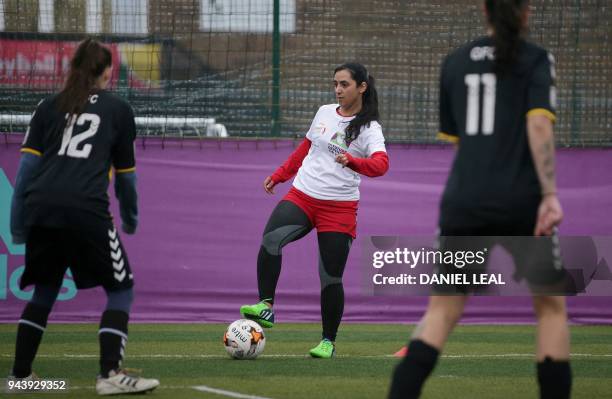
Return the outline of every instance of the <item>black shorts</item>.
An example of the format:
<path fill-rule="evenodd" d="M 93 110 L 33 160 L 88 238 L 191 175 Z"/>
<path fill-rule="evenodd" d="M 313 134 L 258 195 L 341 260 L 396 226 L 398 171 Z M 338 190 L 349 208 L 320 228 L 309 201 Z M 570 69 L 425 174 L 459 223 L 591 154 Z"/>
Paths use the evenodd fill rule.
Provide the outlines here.
<path fill-rule="evenodd" d="M 486 273 L 489 255 L 492 249 L 497 246 L 501 246 L 512 258 L 514 266 L 513 279 L 517 281 L 526 280 L 529 284 L 532 293 L 556 295 L 573 294 L 573 286 L 569 277 L 563 266 L 560 254 L 559 239 L 556 233 L 548 237 L 533 237 L 534 221 L 523 218 L 512 224 L 500 225 L 495 224 L 470 227 L 457 227 L 441 226 L 438 241 L 438 249 L 442 252 L 449 251 L 453 252 L 462 251 L 481 252 L 483 263 L 475 262 L 467 266 L 458 267 L 453 264 L 436 264 L 436 274 L 466 274 L 468 281 L 472 281 L 472 275 Z M 486 292 L 487 286 L 467 285 L 438 284 L 434 286 L 434 292 L 441 294 L 465 294 L 474 293 L 478 294 L 481 290 Z"/>
<path fill-rule="evenodd" d="M 75 230 L 37 226 L 32 226 L 26 241 L 25 270 L 20 282 L 21 289 L 33 284 L 38 284 L 56 286 L 61 286 L 66 270 L 70 268 L 76 287 L 82 289 L 103 286 L 106 290 L 113 291 L 131 288 L 133 284 L 133 277 L 128 258 L 117 231 L 113 224 L 109 223 L 87 231 Z"/>

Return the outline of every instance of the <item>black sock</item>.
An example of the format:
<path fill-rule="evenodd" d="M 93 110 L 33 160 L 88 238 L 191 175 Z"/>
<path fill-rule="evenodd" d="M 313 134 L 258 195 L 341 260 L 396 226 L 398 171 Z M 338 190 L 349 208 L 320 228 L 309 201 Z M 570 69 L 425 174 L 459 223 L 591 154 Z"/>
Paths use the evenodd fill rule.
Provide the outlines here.
<path fill-rule="evenodd" d="M 389 399 L 414 399 L 419 398 L 423 384 L 434 368 L 439 356 L 439 351 L 433 347 L 420 340 L 414 340 L 409 343 L 407 356 L 399 363 L 394 372 L 391 388 L 389 395 Z"/>
<path fill-rule="evenodd" d="M 103 378 L 108 378 L 108 374 L 111 370 L 115 370 L 119 368 L 123 358 L 124 350 L 127 340 L 129 315 L 123 311 L 115 310 L 106 310 L 102 315 L 99 333 L 98 332 L 100 347 L 100 373 Z"/>
<path fill-rule="evenodd" d="M 323 332 L 322 337 L 330 340 L 331 341 L 335 341 L 337 332 L 342 318 L 344 307 L 344 295 L 343 286 L 341 283 L 329 285 L 321 291 L 321 308 Z"/>
<path fill-rule="evenodd" d="M 257 275 L 260 301 L 264 300 L 273 306 L 276 287 L 280 276 L 281 269 L 282 255 L 270 255 L 263 245 L 260 249 L 257 262 Z"/>
<path fill-rule="evenodd" d="M 538 381 L 540 388 L 540 399 L 567 399 L 570 397 L 572 381 L 572 375 L 569 361 L 553 361 L 550 357 L 546 357 L 543 362 L 538 362 L 537 367 Z"/>
<path fill-rule="evenodd" d="M 25 307 L 18 325 L 15 356 L 13 371 L 13 375 L 18 378 L 23 378 L 29 376 L 32 372 L 31 368 L 46 326 L 48 317 L 51 309 L 34 304 L 30 302 Z"/>

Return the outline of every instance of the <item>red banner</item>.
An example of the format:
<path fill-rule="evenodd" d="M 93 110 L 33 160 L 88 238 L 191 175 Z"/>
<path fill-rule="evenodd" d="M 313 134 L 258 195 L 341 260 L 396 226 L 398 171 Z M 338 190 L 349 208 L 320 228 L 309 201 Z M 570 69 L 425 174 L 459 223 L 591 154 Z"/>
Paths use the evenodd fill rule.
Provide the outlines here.
<path fill-rule="evenodd" d="M 24 40 L 0 39 L 0 85 L 4 86 L 32 88 L 46 90 L 56 90 L 62 85 L 69 69 L 70 61 L 79 42 L 59 41 Z M 119 70 L 121 62 L 118 49 L 118 45 L 113 43 L 108 46 L 112 53 L 113 59 L 113 80 L 110 85 L 113 86 L 119 75 Z"/>

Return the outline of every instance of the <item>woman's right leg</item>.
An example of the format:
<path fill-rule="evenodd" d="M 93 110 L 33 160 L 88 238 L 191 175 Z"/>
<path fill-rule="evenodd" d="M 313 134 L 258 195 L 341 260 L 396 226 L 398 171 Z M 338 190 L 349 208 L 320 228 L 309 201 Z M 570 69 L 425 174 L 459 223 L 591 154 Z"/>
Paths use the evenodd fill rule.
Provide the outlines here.
<path fill-rule="evenodd" d="M 103 285 L 107 298 L 106 306 L 101 316 L 98 333 L 98 338 L 100 350 L 100 373 L 96 381 L 96 392 L 100 395 L 106 395 L 140 393 L 151 391 L 160 385 L 158 380 L 132 375 L 121 368 L 128 338 L 129 317 L 134 296 L 131 266 L 125 249 L 114 225 L 110 224 L 99 228 L 93 235 L 82 235 L 79 243 L 81 250 L 76 253 L 74 263 L 79 267 L 72 271 L 76 279 L 87 286 Z"/>
<path fill-rule="evenodd" d="M 282 249 L 285 245 L 306 235 L 312 228 L 312 224 L 304 211 L 291 201 L 283 200 L 276 207 L 272 213 L 265 228 L 259 252 L 257 263 L 257 274 L 260 303 L 253 305 L 243 305 L 240 310 L 242 316 L 256 321 L 268 329 L 274 325 L 274 312 L 269 308 L 273 305 L 277 283 L 280 276 L 282 257 Z"/>
<path fill-rule="evenodd" d="M 128 321 L 134 294 L 132 287 L 124 287 L 114 290 L 105 287 L 107 302 L 106 308 L 102 315 L 98 335 L 100 347 L 100 373 L 96 382 L 96 390 L 99 395 L 110 395 L 126 393 L 143 393 L 154 390 L 159 384 L 158 380 L 131 375 L 121 368 L 128 336 Z"/>
<path fill-rule="evenodd" d="M 119 370 L 122 362 L 124 353 L 128 338 L 128 330 L 129 316 L 134 295 L 131 286 L 116 290 L 110 290 L 105 288 L 107 299 L 107 305 L 101 317 L 98 337 L 100 348 L 100 376 L 103 378 L 108 378 L 110 372 Z"/>
<path fill-rule="evenodd" d="M 259 294 L 259 300 L 273 304 L 277 283 L 280 275 L 282 259 L 282 248 L 287 244 L 303 237 L 312 230 L 312 225 L 308 217 L 304 211 L 291 201 L 283 200 L 276 207 L 272 212 L 265 228 L 257 262 L 257 270 Z"/>

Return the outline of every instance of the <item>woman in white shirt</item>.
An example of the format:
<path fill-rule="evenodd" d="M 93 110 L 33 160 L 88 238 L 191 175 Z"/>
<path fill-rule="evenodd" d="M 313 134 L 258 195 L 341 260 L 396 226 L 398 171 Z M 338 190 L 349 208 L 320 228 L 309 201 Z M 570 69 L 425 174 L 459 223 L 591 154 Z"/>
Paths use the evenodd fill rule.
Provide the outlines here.
<path fill-rule="evenodd" d="M 282 247 L 291 242 L 302 238 L 316 227 L 320 254 L 319 271 L 321 285 L 322 341 L 310 351 L 311 356 L 319 358 L 331 358 L 335 352 L 335 338 L 343 314 L 344 300 L 342 277 L 352 241 L 356 236 L 356 219 L 359 197 L 360 174 L 372 177 L 382 176 L 388 169 L 388 161 L 381 126 L 379 122 L 378 99 L 373 78 L 362 64 L 347 63 L 335 68 L 333 81 L 338 104 L 323 105 L 319 108 L 303 142 L 275 172 L 264 180 L 264 190 L 272 195 L 275 185 L 296 176 L 289 192 L 279 203 L 272 213 L 265 228 L 258 258 L 258 283 L 260 303 L 241 306 L 241 314 L 267 328 L 274 326 L 274 314 L 272 308 L 277 283 L 280 275 Z"/>

